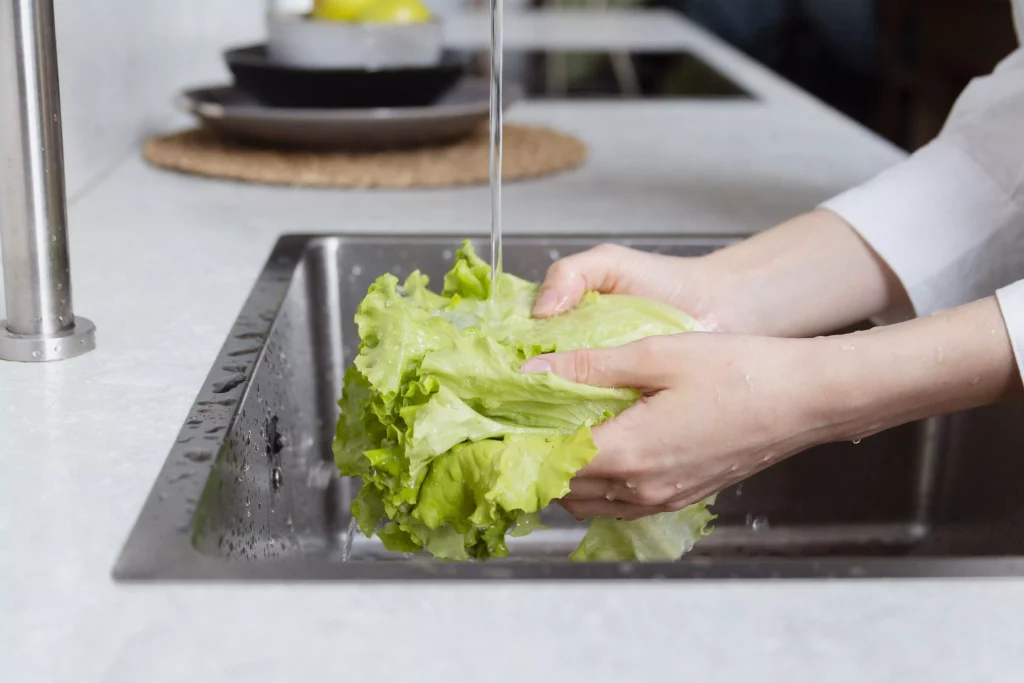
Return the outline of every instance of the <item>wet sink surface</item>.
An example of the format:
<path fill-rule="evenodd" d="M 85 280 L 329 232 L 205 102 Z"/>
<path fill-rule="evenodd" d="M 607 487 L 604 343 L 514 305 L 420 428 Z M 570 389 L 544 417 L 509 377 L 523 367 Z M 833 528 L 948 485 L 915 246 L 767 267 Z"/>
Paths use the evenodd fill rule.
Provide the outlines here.
<path fill-rule="evenodd" d="M 585 528 L 557 509 L 546 511 L 550 528 L 510 542 L 511 558 L 483 563 L 449 563 L 388 553 L 374 540 L 351 534 L 348 508 L 359 483 L 337 475 L 330 453 L 342 376 L 359 343 L 352 317 L 369 284 L 385 270 L 403 276 L 418 268 L 439 282 L 459 243 L 455 237 L 285 236 L 280 240 L 238 318 L 175 443 L 114 569 L 120 580 L 351 580 L 441 578 L 674 578 L 1024 575 L 1024 432 L 1012 406 L 899 427 L 856 444 L 832 444 L 801 454 L 719 494 L 716 531 L 680 562 L 665 564 L 575 564 L 565 559 L 582 537 Z M 505 261 L 510 272 L 538 280 L 553 259 L 594 245 L 591 239 L 507 238 Z M 660 237 L 617 241 L 666 253 L 696 256 L 726 244 L 724 240 Z"/>

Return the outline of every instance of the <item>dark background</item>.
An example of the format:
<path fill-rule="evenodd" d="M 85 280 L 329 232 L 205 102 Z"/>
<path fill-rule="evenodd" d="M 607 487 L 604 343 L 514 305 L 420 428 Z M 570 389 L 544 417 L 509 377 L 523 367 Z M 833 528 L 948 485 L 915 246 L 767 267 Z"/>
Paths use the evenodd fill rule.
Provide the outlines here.
<path fill-rule="evenodd" d="M 681 12 L 797 84 L 906 149 L 915 150 L 937 134 L 955 99 L 972 77 L 987 73 L 1017 46 L 1009 0 L 647 0 L 651 6 L 670 7 Z"/>

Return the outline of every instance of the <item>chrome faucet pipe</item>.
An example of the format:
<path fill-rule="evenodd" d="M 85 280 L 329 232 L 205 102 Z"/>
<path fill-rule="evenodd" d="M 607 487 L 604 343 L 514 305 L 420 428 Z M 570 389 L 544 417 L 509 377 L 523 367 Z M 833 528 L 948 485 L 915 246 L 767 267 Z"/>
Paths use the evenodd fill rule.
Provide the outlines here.
<path fill-rule="evenodd" d="M 95 348 L 93 323 L 74 316 L 69 265 L 63 150 L 53 0 L 0 0 L 0 246 L 2 250 L 6 319 L 0 322 L 0 359 L 31 362 L 67 359 Z"/>

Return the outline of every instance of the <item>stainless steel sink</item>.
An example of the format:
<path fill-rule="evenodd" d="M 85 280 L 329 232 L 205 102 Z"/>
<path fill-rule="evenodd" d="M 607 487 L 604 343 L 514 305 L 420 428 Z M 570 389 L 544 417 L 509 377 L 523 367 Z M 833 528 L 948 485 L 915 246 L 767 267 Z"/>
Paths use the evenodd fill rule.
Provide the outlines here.
<path fill-rule="evenodd" d="M 445 563 L 425 557 L 389 554 L 375 541 L 350 532 L 349 506 L 359 483 L 338 476 L 330 453 L 342 375 L 358 344 L 352 315 L 371 281 L 385 270 L 403 275 L 418 267 L 439 281 L 459 241 L 451 237 L 285 236 L 279 241 L 236 322 L 175 443 L 113 571 L 118 580 L 353 580 L 449 578 L 474 579 L 817 577 L 1021 575 L 1024 571 L 1024 434 L 1016 407 L 980 411 L 898 428 L 854 444 L 829 445 L 801 454 L 719 495 L 716 531 L 680 562 L 668 564 L 576 564 L 565 559 L 583 535 L 583 527 L 558 510 L 548 511 L 549 529 L 512 541 L 510 558 L 483 563 Z M 590 246 L 594 239 L 508 238 L 505 259 L 509 271 L 539 279 L 553 258 Z M 697 255 L 726 244 L 723 240 L 684 237 L 623 240 L 634 246 L 676 254 Z"/>

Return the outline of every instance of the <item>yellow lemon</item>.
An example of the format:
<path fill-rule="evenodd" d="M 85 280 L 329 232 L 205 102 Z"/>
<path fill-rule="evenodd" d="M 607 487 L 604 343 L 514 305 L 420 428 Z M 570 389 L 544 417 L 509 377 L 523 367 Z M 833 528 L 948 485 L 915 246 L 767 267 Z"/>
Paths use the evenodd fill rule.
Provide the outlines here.
<path fill-rule="evenodd" d="M 358 15 L 371 5 L 378 0 L 316 0 L 313 11 L 313 18 L 320 20 L 351 22 L 356 22 Z"/>
<path fill-rule="evenodd" d="M 373 0 L 358 16 L 358 21 L 373 23 L 420 23 L 429 21 L 431 17 L 429 10 L 418 0 Z"/>

